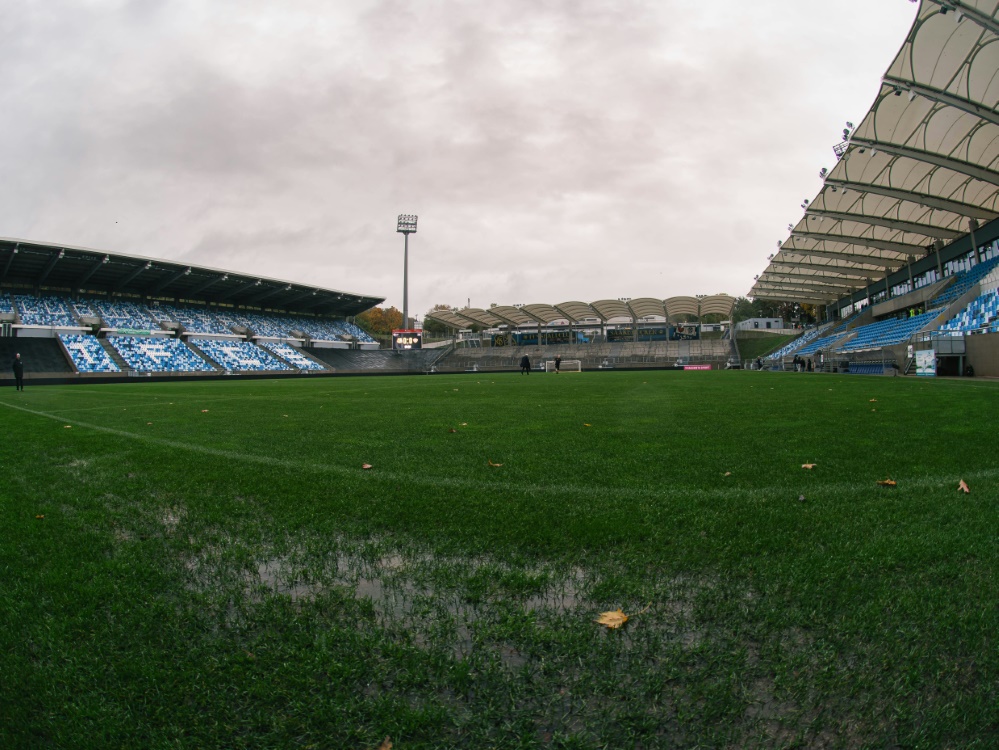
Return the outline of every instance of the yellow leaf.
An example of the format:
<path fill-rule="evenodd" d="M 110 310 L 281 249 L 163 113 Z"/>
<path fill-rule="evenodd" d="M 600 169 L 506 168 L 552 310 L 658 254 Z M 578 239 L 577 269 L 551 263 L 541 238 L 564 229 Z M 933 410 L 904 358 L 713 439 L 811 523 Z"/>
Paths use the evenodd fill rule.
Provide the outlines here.
<path fill-rule="evenodd" d="M 492 467 L 500 467 L 504 464 L 500 463 L 495 463 L 488 459 L 488 465 Z"/>
<path fill-rule="evenodd" d="M 619 610 L 603 612 L 594 622 L 605 626 L 611 629 L 615 629 L 619 628 L 629 620 L 629 616 L 624 613 L 620 608 Z M 651 607 L 651 603 L 644 608 L 644 609 L 632 616 L 633 617 L 644 613 Z"/>
<path fill-rule="evenodd" d="M 623 613 L 621 609 L 614 611 L 608 611 L 603 613 L 594 621 L 611 629 L 615 629 L 619 628 L 628 621 L 629 617 Z"/>
<path fill-rule="evenodd" d="M 387 735 L 385 739 L 381 744 L 376 750 L 392 750 L 393 744 Z"/>
<path fill-rule="evenodd" d="M 806 469 L 810 470 L 813 469 L 818 465 L 813 463 L 808 463 L 810 464 L 803 464 L 801 468 Z"/>
<path fill-rule="evenodd" d="M 43 519 L 45 518 L 44 514 L 40 514 L 35 516 L 36 519 Z"/>
<path fill-rule="evenodd" d="M 584 423 L 584 426 L 587 427 L 591 427 L 592 425 L 588 423 Z"/>
<path fill-rule="evenodd" d="M 877 483 L 879 486 L 890 487 L 894 487 L 898 484 L 896 481 L 889 478 L 884 479 L 886 480 L 878 480 Z"/>
<path fill-rule="evenodd" d="M 970 488 L 962 478 L 959 483 L 958 487 L 959 491 L 963 491 L 964 493 L 969 494 L 970 492 Z"/>

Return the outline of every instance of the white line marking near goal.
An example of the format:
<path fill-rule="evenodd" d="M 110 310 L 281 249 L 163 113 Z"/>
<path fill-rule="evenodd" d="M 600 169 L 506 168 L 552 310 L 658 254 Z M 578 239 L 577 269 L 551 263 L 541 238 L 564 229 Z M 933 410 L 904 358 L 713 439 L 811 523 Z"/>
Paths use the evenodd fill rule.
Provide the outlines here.
<path fill-rule="evenodd" d="M 486 489 L 512 493 L 603 498 L 643 498 L 651 500 L 706 498 L 729 498 L 750 495 L 765 495 L 780 498 L 788 497 L 798 492 L 787 487 L 767 487 L 745 488 L 720 487 L 711 489 L 687 488 L 680 490 L 647 490 L 635 488 L 586 485 L 518 483 L 422 476 L 379 469 L 373 473 L 364 472 L 358 467 L 333 466 L 220 449 L 97 425 L 0 401 L 0 405 L 46 419 L 132 440 L 242 462 L 282 468 L 292 471 L 309 471 L 314 473 L 353 477 L 363 481 L 387 481 L 459 489 Z M 956 489 L 959 479 L 984 479 L 999 476 L 999 468 L 966 473 L 952 477 L 905 479 L 905 489 L 928 489 L 952 486 Z M 852 491 L 863 488 L 874 488 L 874 480 L 864 483 L 831 483 L 807 488 L 810 493 Z"/>

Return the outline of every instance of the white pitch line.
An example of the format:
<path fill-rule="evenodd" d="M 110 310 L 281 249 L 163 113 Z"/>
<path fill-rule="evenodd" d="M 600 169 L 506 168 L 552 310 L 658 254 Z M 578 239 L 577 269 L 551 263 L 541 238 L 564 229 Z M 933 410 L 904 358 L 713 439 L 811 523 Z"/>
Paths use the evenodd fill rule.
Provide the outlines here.
<path fill-rule="evenodd" d="M 721 487 L 710 489 L 696 488 L 649 490 L 635 488 L 568 485 L 564 483 L 543 484 L 469 480 L 457 478 L 420 476 L 376 468 L 373 473 L 356 468 L 289 460 L 270 456 L 244 453 L 136 433 L 84 422 L 0 401 L 0 405 L 39 417 L 137 441 L 242 462 L 282 468 L 291 471 L 302 471 L 351 477 L 366 481 L 389 481 L 457 489 L 484 489 L 510 493 L 602 498 L 642 498 L 653 500 L 692 498 L 728 498 L 750 495 L 768 495 L 783 499 L 796 491 L 786 487 L 748 488 Z M 984 479 L 999 476 L 999 468 L 966 473 L 959 477 L 905 479 L 904 489 L 930 489 L 951 486 L 956 490 L 959 479 Z M 874 481 L 867 483 L 831 483 L 807 488 L 808 493 L 843 492 L 874 488 Z"/>

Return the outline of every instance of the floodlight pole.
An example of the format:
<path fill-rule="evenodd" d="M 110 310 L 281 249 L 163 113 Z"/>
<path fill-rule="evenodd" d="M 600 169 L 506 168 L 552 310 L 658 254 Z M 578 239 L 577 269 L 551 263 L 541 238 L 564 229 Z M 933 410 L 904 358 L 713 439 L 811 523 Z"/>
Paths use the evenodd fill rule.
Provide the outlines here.
<path fill-rule="evenodd" d="M 415 215 L 404 215 L 398 215 L 397 228 L 397 233 L 404 233 L 404 279 L 403 302 L 403 329 L 410 329 L 408 311 L 408 236 L 412 233 L 416 233 L 418 217 Z"/>

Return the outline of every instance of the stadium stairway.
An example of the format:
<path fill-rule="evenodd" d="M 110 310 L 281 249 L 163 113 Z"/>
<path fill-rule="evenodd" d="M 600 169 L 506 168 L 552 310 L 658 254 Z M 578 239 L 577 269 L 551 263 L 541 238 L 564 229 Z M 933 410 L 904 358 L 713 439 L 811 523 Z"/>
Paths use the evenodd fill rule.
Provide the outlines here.
<path fill-rule="evenodd" d="M 121 355 L 111 344 L 105 337 L 98 340 L 103 349 L 108 353 L 108 355 L 115 363 L 123 373 L 129 373 L 132 369 L 131 367 Z"/>

